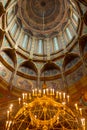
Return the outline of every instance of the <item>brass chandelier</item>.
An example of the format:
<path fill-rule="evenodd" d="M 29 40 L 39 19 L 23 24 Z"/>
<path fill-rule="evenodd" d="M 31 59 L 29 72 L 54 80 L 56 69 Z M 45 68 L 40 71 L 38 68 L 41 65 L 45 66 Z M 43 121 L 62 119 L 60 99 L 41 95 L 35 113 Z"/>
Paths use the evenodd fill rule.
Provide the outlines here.
<path fill-rule="evenodd" d="M 36 90 L 32 90 L 32 93 L 23 93 L 21 98 L 18 98 L 17 103 L 17 107 L 19 107 L 19 108 L 15 115 L 12 114 L 13 105 L 11 104 L 8 111 L 7 112 L 7 117 L 5 129 L 8 130 L 85 130 L 85 118 L 82 117 L 82 108 L 79 108 L 77 104 L 75 104 L 75 106 L 71 108 L 70 105 L 70 96 L 65 94 L 67 93 L 55 91 L 54 89 L 44 89 L 40 90 L 34 89 Z"/>

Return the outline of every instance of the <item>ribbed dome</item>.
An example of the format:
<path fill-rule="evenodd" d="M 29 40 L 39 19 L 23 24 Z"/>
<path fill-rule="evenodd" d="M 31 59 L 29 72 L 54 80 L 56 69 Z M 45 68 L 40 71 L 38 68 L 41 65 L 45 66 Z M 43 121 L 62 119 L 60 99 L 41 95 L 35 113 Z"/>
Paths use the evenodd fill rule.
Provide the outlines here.
<path fill-rule="evenodd" d="M 20 0 L 19 2 L 15 1 L 15 5 L 10 7 L 12 9 L 10 10 L 8 9 L 6 24 L 6 27 L 13 41 L 15 41 L 15 46 L 16 48 L 20 47 L 20 48 L 30 54 L 32 50 L 35 56 L 33 57 L 38 60 L 43 59 L 43 55 L 45 55 L 45 57 L 48 57 L 47 55 L 49 54 L 49 59 L 52 59 L 58 56 L 56 54 L 68 47 L 66 45 L 73 44 L 73 40 L 77 38 L 80 30 L 80 26 L 79 26 L 81 22 L 80 15 L 81 15 L 80 10 L 76 2 L 75 3 L 70 0 L 67 1 L 67 0 L 42 0 Z M 52 56 L 50 55 L 54 54 L 56 56 Z M 31 48 L 33 45 L 33 51 Z M 71 45 L 70 45 L 71 47 L 73 46 Z"/>
<path fill-rule="evenodd" d="M 70 1 L 64 0 L 53 0 L 55 1 L 51 0 L 24 0 L 26 1 L 21 0 L 20 2 L 19 0 L 17 11 L 16 10 L 18 18 L 21 20 L 23 28 L 29 31 L 30 30 L 34 36 L 43 37 L 41 38 L 46 37 L 52 36 L 55 32 L 57 33 L 62 30 L 67 23 L 69 18 L 70 18 L 71 13 L 70 6 L 72 4 L 68 2 Z M 44 25 L 44 29 L 43 27 Z"/>

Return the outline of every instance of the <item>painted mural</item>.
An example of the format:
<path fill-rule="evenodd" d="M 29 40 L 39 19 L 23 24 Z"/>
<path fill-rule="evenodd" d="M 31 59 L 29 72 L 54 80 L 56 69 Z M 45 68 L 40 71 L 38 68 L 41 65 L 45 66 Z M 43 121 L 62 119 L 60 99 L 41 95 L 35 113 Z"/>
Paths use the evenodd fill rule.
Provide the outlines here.
<path fill-rule="evenodd" d="M 51 88 L 49 89 L 54 88 L 56 90 L 60 91 L 64 89 L 63 82 L 61 78 L 56 80 L 50 81 L 46 81 L 47 87 L 47 88 Z M 43 83 L 44 82 L 40 83 L 43 84 Z M 41 85 L 41 87 L 42 87 L 42 86 Z"/>
<path fill-rule="evenodd" d="M 19 89 L 24 90 L 30 92 L 31 92 L 34 86 L 33 82 L 27 79 L 17 76 L 16 77 L 14 81 L 14 85 L 16 82 L 17 85 L 15 86 Z"/>
<path fill-rule="evenodd" d="M 4 52 L 1 52 L 1 55 L 6 62 L 13 67 L 14 67 L 14 64 L 10 57 Z"/>
<path fill-rule="evenodd" d="M 46 70 L 46 71 L 42 73 L 42 76 L 45 76 L 43 75 L 47 76 L 53 76 L 61 73 L 60 72 L 60 71 L 56 69 L 52 69 L 54 70 Z"/>
<path fill-rule="evenodd" d="M 81 66 L 77 69 L 77 70 L 70 74 L 66 76 L 66 78 L 68 86 L 69 86 L 80 80 L 84 75 L 84 71 L 83 68 L 85 67 Z"/>
<path fill-rule="evenodd" d="M 71 61 L 66 65 L 65 70 L 67 70 L 74 66 L 80 59 L 78 58 L 80 57 L 77 57 Z"/>
<path fill-rule="evenodd" d="M 35 71 L 27 67 L 22 67 L 21 66 L 20 71 L 26 74 L 32 75 L 35 76 L 36 75 Z"/>
<path fill-rule="evenodd" d="M 7 69 L 1 62 L 0 64 L 0 75 L 3 79 L 4 78 L 8 83 L 11 77 L 12 72 Z"/>

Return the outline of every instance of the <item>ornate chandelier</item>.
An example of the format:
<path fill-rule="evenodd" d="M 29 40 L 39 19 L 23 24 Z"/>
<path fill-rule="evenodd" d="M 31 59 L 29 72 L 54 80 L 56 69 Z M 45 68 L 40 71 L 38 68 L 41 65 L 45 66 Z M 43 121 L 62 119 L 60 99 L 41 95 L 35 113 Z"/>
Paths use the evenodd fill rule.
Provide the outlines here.
<path fill-rule="evenodd" d="M 9 111 L 7 111 L 6 129 L 7 130 L 85 130 L 85 118 L 82 117 L 82 108 L 79 108 L 77 104 L 75 104 L 75 106 L 71 108 L 70 106 L 69 97 L 70 96 L 65 94 L 67 93 L 55 91 L 54 89 L 44 89 L 40 90 L 34 89 L 36 90 L 32 90 L 32 93 L 23 93 L 21 98 L 18 98 L 17 103 L 17 107 L 19 107 L 19 108 L 15 115 L 13 114 L 12 113 L 13 105 L 11 104 L 9 108 Z"/>

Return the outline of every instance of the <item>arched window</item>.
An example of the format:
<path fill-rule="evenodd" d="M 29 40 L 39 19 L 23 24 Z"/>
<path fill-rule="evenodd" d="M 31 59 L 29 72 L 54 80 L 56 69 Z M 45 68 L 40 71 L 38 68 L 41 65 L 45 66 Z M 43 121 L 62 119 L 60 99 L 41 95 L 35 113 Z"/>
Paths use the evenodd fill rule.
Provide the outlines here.
<path fill-rule="evenodd" d="M 53 39 L 54 45 L 54 49 L 55 51 L 59 50 L 58 40 L 57 37 L 54 37 Z"/>
<path fill-rule="evenodd" d="M 13 26 L 13 29 L 12 27 L 11 32 L 12 36 L 14 36 L 16 32 L 17 28 L 17 24 L 16 22 Z"/>
<path fill-rule="evenodd" d="M 29 40 L 27 50 L 30 52 L 32 44 L 32 40 L 29 36 Z"/>
<path fill-rule="evenodd" d="M 72 37 L 73 38 L 71 33 L 68 27 L 66 29 L 66 33 L 70 41 L 71 39 L 72 41 Z"/>
<path fill-rule="evenodd" d="M 42 40 L 39 40 L 38 45 L 38 53 L 41 54 L 42 52 L 42 44 L 43 44 Z"/>
<path fill-rule="evenodd" d="M 22 46 L 24 49 L 27 49 L 28 43 L 29 38 L 27 34 L 25 34 L 24 37 L 23 41 Z"/>
<path fill-rule="evenodd" d="M 78 17 L 73 11 L 73 18 L 77 23 L 78 21 Z"/>
<path fill-rule="evenodd" d="M 4 2 L 3 6 L 4 5 L 5 8 L 7 1 L 8 0 L 4 0 L 3 4 Z"/>
<path fill-rule="evenodd" d="M 22 66 L 20 69 L 20 71 L 26 74 L 33 75 L 35 75 L 35 71 L 27 67 Z"/>
<path fill-rule="evenodd" d="M 13 8 L 11 8 L 8 12 L 8 16 L 7 14 L 8 20 L 8 25 L 10 23 L 13 17 L 14 13 L 13 12 Z"/>

